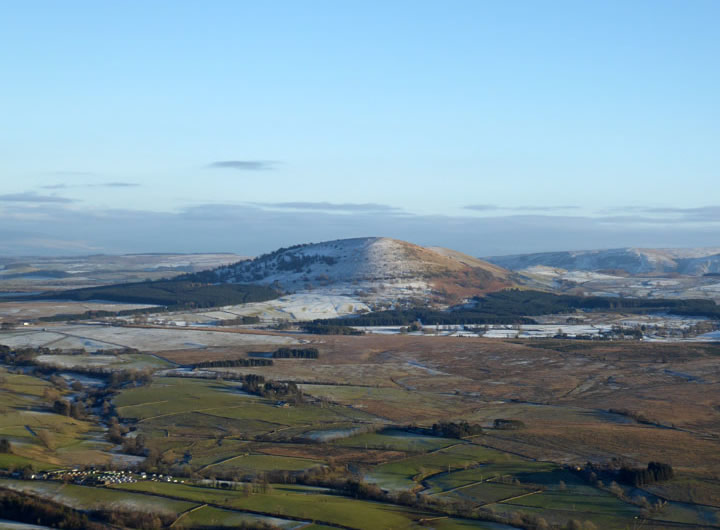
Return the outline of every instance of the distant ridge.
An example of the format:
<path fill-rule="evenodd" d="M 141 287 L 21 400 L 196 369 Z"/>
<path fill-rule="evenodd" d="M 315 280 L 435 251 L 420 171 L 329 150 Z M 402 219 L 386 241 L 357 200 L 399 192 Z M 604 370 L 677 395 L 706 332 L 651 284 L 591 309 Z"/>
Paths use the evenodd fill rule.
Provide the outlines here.
<path fill-rule="evenodd" d="M 489 262 L 511 270 L 518 271 L 540 266 L 581 271 L 623 271 L 629 274 L 675 273 L 684 275 L 701 276 L 705 274 L 720 273 L 720 248 L 709 248 L 681 249 L 626 248 L 599 250 L 552 252 L 488 257 Z"/>

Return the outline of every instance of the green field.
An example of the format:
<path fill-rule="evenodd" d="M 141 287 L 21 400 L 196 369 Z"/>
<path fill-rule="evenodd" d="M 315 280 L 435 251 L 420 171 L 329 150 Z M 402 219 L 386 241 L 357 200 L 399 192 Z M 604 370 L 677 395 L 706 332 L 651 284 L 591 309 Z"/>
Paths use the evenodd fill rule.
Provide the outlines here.
<path fill-rule="evenodd" d="M 0 454 L 0 469 L 30 465 L 37 470 L 53 469 L 79 460 L 90 461 L 104 461 L 108 458 L 100 452 L 109 446 L 102 439 L 102 430 L 89 421 L 80 420 L 51 412 L 50 405 L 43 397 L 44 392 L 51 391 L 62 398 L 68 391 L 56 389 L 47 381 L 34 376 L 12 374 L 0 369 L 0 439 L 7 439 L 13 445 L 13 454 Z"/>
<path fill-rule="evenodd" d="M 134 484 L 122 485 L 117 488 L 138 492 L 147 492 L 179 498 L 194 502 L 210 504 L 228 508 L 251 510 L 281 517 L 285 516 L 314 521 L 318 523 L 333 523 L 361 529 L 400 528 L 414 527 L 419 519 L 433 517 L 433 515 L 400 506 L 352 499 L 335 495 L 324 494 L 313 488 L 309 489 L 301 486 L 274 485 L 269 493 L 256 493 L 246 497 L 241 492 L 220 490 L 195 486 L 149 482 L 142 482 Z M 451 519 L 441 528 L 507 528 L 476 521 L 456 521 Z"/>
<path fill-rule="evenodd" d="M 177 527 L 223 527 L 267 523 L 284 528 L 434 528 L 442 530 L 481 528 L 499 530 L 511 527 L 474 520 L 494 514 L 505 523 L 536 516 L 563 529 L 569 520 L 592 521 L 596 528 L 624 529 L 643 521 L 646 528 L 667 528 L 685 525 L 720 527 L 720 509 L 713 504 L 720 490 L 715 476 L 688 476 L 680 466 L 679 477 L 643 489 L 608 487 L 618 473 L 600 467 L 595 477 L 575 466 L 577 461 L 538 454 L 539 421 L 551 433 L 561 419 L 578 430 L 588 425 L 628 428 L 625 416 L 585 408 L 491 402 L 467 408 L 470 393 L 450 392 L 439 394 L 402 389 L 333 385 L 304 385 L 305 398 L 287 407 L 282 398 L 287 387 L 269 385 L 262 390 L 278 397 L 271 399 L 245 393 L 240 382 L 215 379 L 156 376 L 114 383 L 103 390 L 79 386 L 72 390 L 50 374 L 20 375 L 0 369 L 0 438 L 9 440 L 12 452 L 0 454 L 0 471 L 22 469 L 29 465 L 35 471 L 91 466 L 109 467 L 111 460 L 147 472 L 152 480 L 102 487 L 38 480 L 1 479 L 0 486 L 39 494 L 82 510 L 111 507 L 158 512 Z M 471 421 L 483 424 L 463 431 L 478 433 L 463 439 L 429 435 L 430 417 L 459 418 L 465 409 Z M 53 412 L 54 400 L 76 398 L 87 403 L 89 414 L 74 412 L 81 420 Z M 525 427 L 515 431 L 487 427 L 497 417 L 527 419 Z M 153 356 L 125 356 L 120 364 L 148 363 L 153 369 L 168 366 Z M 86 357 L 111 366 L 117 356 L 52 356 L 55 360 L 81 361 Z M 157 482 L 153 474 L 176 477 L 180 482 Z M 664 506 L 650 507 L 661 498 L 675 499 Z M 405 422 L 405 417 L 419 418 L 418 423 Z"/>
<path fill-rule="evenodd" d="M 323 460 L 313 460 L 280 456 L 255 454 L 235 456 L 211 467 L 215 471 L 220 471 L 234 473 L 240 473 L 244 472 L 248 473 L 274 471 L 280 470 L 297 471 L 304 470 L 322 464 Z"/>
<path fill-rule="evenodd" d="M 416 489 L 420 487 L 420 481 L 426 477 L 440 473 L 465 469 L 483 464 L 503 463 L 510 461 L 511 457 L 498 451 L 458 440 L 454 445 L 425 454 L 411 457 L 377 466 L 367 476 L 368 481 L 376 483 L 381 487 L 393 490 L 406 489 Z M 520 465 L 519 461 L 516 465 Z"/>
<path fill-rule="evenodd" d="M 289 520 L 273 517 L 262 516 L 223 509 L 205 505 L 200 505 L 195 509 L 190 511 L 176 522 L 174 526 L 185 527 L 200 527 L 204 526 L 227 527 L 231 528 L 240 526 L 242 524 L 256 524 L 260 523 L 269 524 L 282 528 L 293 528 L 298 526 L 298 522 L 293 520 Z M 323 528 L 323 526 L 316 526 L 315 528 Z"/>
<path fill-rule="evenodd" d="M 298 471 L 323 463 L 323 458 L 296 458 L 258 454 L 247 447 L 248 442 L 261 439 L 278 442 L 285 442 L 320 432 L 371 426 L 380 420 L 362 411 L 336 405 L 319 406 L 304 404 L 284 408 L 276 406 L 275 401 L 248 394 L 240 390 L 240 383 L 234 382 L 187 378 L 156 377 L 151 385 L 125 389 L 114 399 L 116 409 L 121 418 L 135 422 L 139 432 L 145 435 L 152 447 L 164 453 L 171 451 L 177 455 L 191 455 L 190 464 L 204 469 L 212 467 L 214 473 L 241 473 L 279 470 Z"/>

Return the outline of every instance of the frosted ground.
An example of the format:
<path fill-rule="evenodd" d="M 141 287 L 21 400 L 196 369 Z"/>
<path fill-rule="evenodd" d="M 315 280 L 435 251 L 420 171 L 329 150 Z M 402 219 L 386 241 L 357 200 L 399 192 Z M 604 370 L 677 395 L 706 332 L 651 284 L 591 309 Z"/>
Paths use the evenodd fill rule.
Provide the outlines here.
<path fill-rule="evenodd" d="M 408 335 L 424 335 L 466 337 L 507 338 L 545 338 L 552 337 L 557 334 L 559 328 L 570 337 L 581 335 L 596 336 L 611 329 L 611 325 L 598 326 L 590 325 L 564 325 L 560 326 L 556 325 L 525 325 L 521 326 L 511 325 L 496 325 L 488 326 L 487 330 L 482 326 L 475 330 L 471 328 L 467 329 L 461 325 L 425 326 L 423 332 L 412 332 Z M 402 332 L 400 327 L 394 326 L 371 326 L 358 328 L 374 334 L 398 334 Z"/>
<path fill-rule="evenodd" d="M 132 348 L 142 351 L 160 351 L 255 345 L 279 345 L 295 344 L 299 342 L 291 337 L 257 334 L 248 334 L 180 328 L 167 329 L 118 327 L 102 325 L 79 324 L 54 326 L 45 328 L 32 327 L 17 331 L 0 333 L 0 343 L 12 347 L 43 347 L 65 349 L 84 349 L 89 351 L 118 350 L 126 348 Z"/>
<path fill-rule="evenodd" d="M 594 337 L 609 332 L 615 325 L 630 330 L 642 326 L 648 327 L 646 338 L 652 338 L 652 328 L 655 326 L 669 330 L 683 331 L 709 319 L 702 317 L 684 317 L 663 314 L 641 315 L 630 315 L 597 313 L 577 314 L 579 313 L 536 316 L 537 324 L 509 325 L 442 325 L 437 326 L 425 323 L 422 331 L 407 333 L 411 335 L 500 338 L 550 338 L 556 335 L 560 330 L 569 337 L 586 336 Z M 359 328 L 369 333 L 391 335 L 403 333 L 402 326 L 368 326 Z M 703 334 L 686 340 L 720 340 L 720 332 Z M 568 323 L 568 319 L 573 319 L 574 323 Z M 663 337 L 655 340 L 668 340 Z"/>
<path fill-rule="evenodd" d="M 202 325 L 212 324 L 218 321 L 235 319 L 242 316 L 259 317 L 262 322 L 266 323 L 278 321 L 305 321 L 334 318 L 356 313 L 370 311 L 370 307 L 359 299 L 355 297 L 338 294 L 323 294 L 315 292 L 303 292 L 281 297 L 274 300 L 222 307 L 209 311 L 186 312 L 172 313 L 160 316 L 153 320 L 158 323 L 174 323 L 178 325 Z"/>
<path fill-rule="evenodd" d="M 431 249 L 388 238 L 371 237 L 339 240 L 280 249 L 272 254 L 261 256 L 254 260 L 219 268 L 214 271 L 218 281 L 226 283 L 250 283 L 276 286 L 288 293 L 304 293 L 317 290 L 326 295 L 355 297 L 375 309 L 394 305 L 399 302 L 428 303 L 441 293 L 432 285 L 439 278 L 449 278 L 457 274 L 473 276 L 483 287 L 496 289 L 511 282 L 507 281 L 507 271 L 473 257 L 444 249 Z"/>
<path fill-rule="evenodd" d="M 95 355 L 56 355 L 39 355 L 36 359 L 39 363 L 68 369 L 72 369 L 79 366 L 85 368 L 109 368 L 121 370 L 138 370 L 151 369 L 155 370 L 171 367 L 170 363 L 148 354 L 106 355 L 101 354 Z"/>

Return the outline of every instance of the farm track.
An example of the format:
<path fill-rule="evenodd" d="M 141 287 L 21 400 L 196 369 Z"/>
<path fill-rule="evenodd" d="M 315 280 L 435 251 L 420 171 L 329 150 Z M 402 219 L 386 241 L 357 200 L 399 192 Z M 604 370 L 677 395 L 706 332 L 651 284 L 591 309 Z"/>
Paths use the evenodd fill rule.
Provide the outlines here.
<path fill-rule="evenodd" d="M 443 471 L 425 476 L 420 482 L 424 489 L 417 492 L 422 494 L 432 487 L 427 482 L 427 481 L 443 475 L 448 475 L 458 471 L 462 471 L 472 469 L 477 469 L 482 467 L 486 464 L 478 463 L 467 467 L 468 468 L 447 471 Z M 425 495 L 431 496 L 449 493 L 489 481 L 489 479 L 472 482 L 468 484 L 437 492 L 432 493 L 428 493 Z"/>
<path fill-rule="evenodd" d="M 129 348 L 129 346 L 102 340 L 95 339 L 88 337 L 54 330 L 53 332 L 63 335 L 67 338 L 75 338 L 77 339 L 91 341 L 117 347 L 122 349 Z M 57 339 L 50 342 L 55 342 L 63 339 Z"/>
<path fill-rule="evenodd" d="M 179 412 L 175 412 L 144 418 L 137 421 L 137 423 L 141 423 L 150 420 L 182 414 L 193 413 L 203 413 L 208 411 L 221 409 L 225 410 L 239 408 L 246 406 L 247 405 L 237 405 L 239 406 L 225 407 L 214 407 L 202 409 L 184 410 Z"/>
<path fill-rule="evenodd" d="M 191 508 L 183 512 L 177 517 L 175 521 L 169 525 L 169 529 L 175 526 L 184 516 L 189 514 L 193 512 L 208 506 L 207 504 L 201 504 L 201 505 Z"/>
<path fill-rule="evenodd" d="M 120 407 L 116 407 L 116 410 L 120 410 L 129 408 L 134 407 L 150 405 L 158 404 L 162 403 L 166 403 L 170 400 L 160 400 L 162 401 L 149 402 L 137 403 L 137 404 L 121 406 Z"/>
<path fill-rule="evenodd" d="M 515 500 L 537 494 L 543 493 L 543 490 L 539 489 L 541 490 L 536 490 L 518 495 L 516 495 L 495 501 L 494 504 L 506 503 Z M 485 504 L 490 504 L 488 503 L 482 503 Z"/>
<path fill-rule="evenodd" d="M 206 465 L 198 469 L 198 472 L 201 472 L 211 467 L 241 458 L 243 458 L 250 455 L 250 453 L 245 453 L 247 454 L 236 455 L 222 459 L 212 463 Z"/>

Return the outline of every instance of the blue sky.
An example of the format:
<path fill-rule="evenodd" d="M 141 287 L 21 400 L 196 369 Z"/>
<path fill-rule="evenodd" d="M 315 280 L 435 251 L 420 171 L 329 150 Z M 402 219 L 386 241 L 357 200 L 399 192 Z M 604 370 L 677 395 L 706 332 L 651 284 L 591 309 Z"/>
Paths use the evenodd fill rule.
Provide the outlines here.
<path fill-rule="evenodd" d="M 720 195 L 715 190 L 720 174 L 720 38 L 717 33 L 720 5 L 717 1 L 405 1 L 385 2 L 357 1 L 126 1 L 122 2 L 5 0 L 0 21 L 0 253 L 47 253 L 227 250 L 250 255 L 289 243 L 364 235 L 388 235 L 424 244 L 445 245 L 478 255 L 571 248 L 718 245 Z"/>

